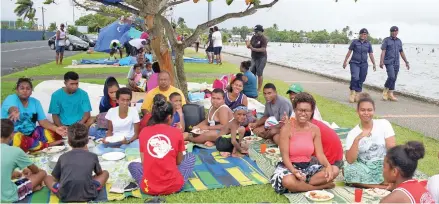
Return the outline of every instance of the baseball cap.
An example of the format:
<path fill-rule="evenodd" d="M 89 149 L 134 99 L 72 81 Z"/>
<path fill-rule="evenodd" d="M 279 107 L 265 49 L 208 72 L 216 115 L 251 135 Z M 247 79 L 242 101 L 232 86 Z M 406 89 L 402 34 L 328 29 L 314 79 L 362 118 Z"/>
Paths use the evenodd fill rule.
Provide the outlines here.
<path fill-rule="evenodd" d="M 390 28 L 390 32 L 398 31 L 399 30 L 397 26 L 393 26 Z"/>
<path fill-rule="evenodd" d="M 368 30 L 366 28 L 362 28 L 359 33 L 359 34 L 363 34 L 364 33 L 368 34 Z"/>
<path fill-rule="evenodd" d="M 290 92 L 299 93 L 303 92 L 304 91 L 303 87 L 299 84 L 297 83 L 295 83 L 291 85 L 288 90 L 286 94 L 290 94 Z"/>
<path fill-rule="evenodd" d="M 263 26 L 261 25 L 257 25 L 254 27 L 254 31 L 259 31 L 264 32 Z"/>

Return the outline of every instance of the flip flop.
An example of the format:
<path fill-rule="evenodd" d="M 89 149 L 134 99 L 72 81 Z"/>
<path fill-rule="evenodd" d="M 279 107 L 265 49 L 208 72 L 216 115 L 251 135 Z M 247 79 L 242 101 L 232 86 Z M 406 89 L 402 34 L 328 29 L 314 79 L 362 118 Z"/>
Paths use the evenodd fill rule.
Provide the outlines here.
<path fill-rule="evenodd" d="M 164 198 L 158 197 L 154 197 L 150 199 L 147 199 L 143 202 L 146 203 L 166 203 L 166 199 Z"/>

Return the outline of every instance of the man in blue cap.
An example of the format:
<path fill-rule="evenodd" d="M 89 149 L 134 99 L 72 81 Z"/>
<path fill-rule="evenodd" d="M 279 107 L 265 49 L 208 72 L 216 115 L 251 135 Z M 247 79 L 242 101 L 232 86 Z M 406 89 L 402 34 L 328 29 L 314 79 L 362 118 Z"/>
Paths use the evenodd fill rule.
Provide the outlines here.
<path fill-rule="evenodd" d="M 368 36 L 368 31 L 365 27 L 359 31 L 359 39 L 354 39 L 349 47 L 349 50 L 346 55 L 343 67 L 345 69 L 347 65 L 347 61 L 353 51 L 352 57 L 349 63 L 350 65 L 351 78 L 350 85 L 350 95 L 349 100 L 352 104 L 353 102 L 358 101 L 358 97 L 362 91 L 362 87 L 367 75 L 368 69 L 368 55 L 373 64 L 373 70 L 376 71 L 376 67 L 373 52 L 371 43 L 367 40 Z"/>
<path fill-rule="evenodd" d="M 267 60 L 267 54 L 266 50 L 268 42 L 267 38 L 263 35 L 264 30 L 262 26 L 257 24 L 254 28 L 255 35 L 254 33 L 249 43 L 247 40 L 247 48 L 251 50 L 252 65 L 250 70 L 258 77 L 258 93 L 260 92 L 263 82 L 263 73 Z"/>
<path fill-rule="evenodd" d="M 385 64 L 388 77 L 385 83 L 385 88 L 383 92 L 383 100 L 399 101 L 393 94 L 395 89 L 395 85 L 400 66 L 400 60 L 399 56 L 400 54 L 405 63 L 408 70 L 410 69 L 410 66 L 403 51 L 402 42 L 397 36 L 399 29 L 395 26 L 390 27 L 390 36 L 384 39 L 381 47 L 382 51 L 380 59 L 380 67 L 383 68 Z"/>

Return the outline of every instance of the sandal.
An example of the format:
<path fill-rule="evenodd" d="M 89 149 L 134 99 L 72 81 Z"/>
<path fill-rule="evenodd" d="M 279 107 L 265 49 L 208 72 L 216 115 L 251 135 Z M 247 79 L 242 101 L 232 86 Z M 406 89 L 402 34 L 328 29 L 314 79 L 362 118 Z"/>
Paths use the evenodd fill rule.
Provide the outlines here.
<path fill-rule="evenodd" d="M 143 202 L 145 203 L 166 203 L 166 199 L 161 197 L 152 197 L 154 198 L 147 199 Z"/>

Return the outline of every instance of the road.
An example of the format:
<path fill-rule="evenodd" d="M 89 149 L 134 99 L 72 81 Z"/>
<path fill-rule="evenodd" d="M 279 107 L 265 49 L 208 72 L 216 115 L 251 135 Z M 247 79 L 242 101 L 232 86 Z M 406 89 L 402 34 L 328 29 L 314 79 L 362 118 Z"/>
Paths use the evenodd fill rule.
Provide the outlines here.
<path fill-rule="evenodd" d="M 396 124 L 419 132 L 429 137 L 439 140 L 439 109 L 437 105 L 426 103 L 422 101 L 407 97 L 399 96 L 399 102 L 387 102 L 380 100 L 381 96 L 381 92 L 369 89 L 366 88 L 364 91 L 369 93 L 375 100 L 376 106 L 377 108 L 375 114 L 380 117 L 388 120 Z M 306 90 L 337 102 L 356 108 L 355 104 L 350 104 L 348 101 L 348 84 L 338 81 L 293 69 L 283 67 L 268 63 L 265 69 L 264 76 L 273 79 L 281 80 L 289 84 L 294 83 L 301 83 Z M 224 54 L 223 59 L 228 62 L 235 64 L 239 66 L 241 62 L 248 59 L 240 56 Z"/>
<path fill-rule="evenodd" d="M 55 51 L 50 49 L 48 45 L 47 41 L 30 41 L 28 42 L 2 43 L 1 46 L 1 76 L 2 76 L 28 68 L 36 66 L 50 62 L 55 60 Z M 76 51 L 65 51 L 63 56 L 69 56 L 79 53 Z"/>

